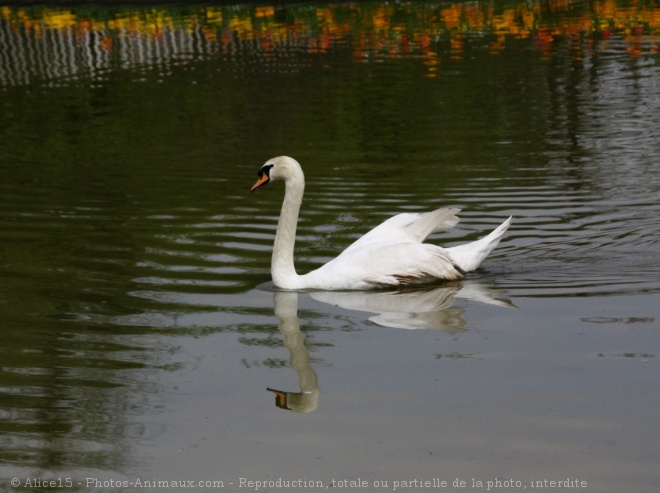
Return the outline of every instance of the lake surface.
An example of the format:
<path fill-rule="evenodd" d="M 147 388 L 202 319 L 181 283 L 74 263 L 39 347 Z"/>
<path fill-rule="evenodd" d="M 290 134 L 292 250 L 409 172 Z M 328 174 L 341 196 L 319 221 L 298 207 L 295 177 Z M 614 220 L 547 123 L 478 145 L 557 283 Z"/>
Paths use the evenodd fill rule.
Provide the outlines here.
<path fill-rule="evenodd" d="M 197 491 L 318 491 L 318 486 L 358 491 L 514 491 L 542 487 L 560 491 L 655 492 L 660 481 L 660 369 L 660 9 L 657 2 L 477 2 L 440 2 L 266 5 L 32 6 L 0 5 L 0 308 L 3 320 L 0 347 L 0 483 L 6 491 L 143 491 L 146 486 L 179 492 L 192 481 Z M 445 207 L 462 208 L 459 227 L 430 240 L 448 246 L 476 239 L 512 214 L 516 220 L 495 253 L 464 281 L 404 292 L 344 293 L 277 292 L 270 282 L 270 254 L 284 189 L 277 182 L 250 195 L 260 165 L 282 153 L 300 160 L 308 178 L 296 245 L 298 272 L 313 270 L 391 214 Z"/>

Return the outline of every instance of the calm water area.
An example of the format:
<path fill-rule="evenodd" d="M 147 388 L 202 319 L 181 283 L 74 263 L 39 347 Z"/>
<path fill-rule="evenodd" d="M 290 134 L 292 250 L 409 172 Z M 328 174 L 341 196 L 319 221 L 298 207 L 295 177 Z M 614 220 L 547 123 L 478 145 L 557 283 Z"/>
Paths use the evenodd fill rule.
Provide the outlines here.
<path fill-rule="evenodd" d="M 124 3 L 0 4 L 0 491 L 321 491 L 568 491 L 656 493 L 660 480 L 660 5 L 656 0 L 465 1 L 256 4 Z M 513 214 L 515 223 L 482 268 L 462 280 L 417 290 L 353 293 L 276 291 L 270 281 L 270 255 L 284 190 L 279 182 L 250 194 L 258 170 L 268 158 L 285 154 L 300 160 L 308 180 L 295 245 L 298 272 L 306 272 L 327 261 L 382 220 L 396 213 L 451 207 L 462 208 L 460 225 L 429 240 L 447 246 L 475 240 Z"/>

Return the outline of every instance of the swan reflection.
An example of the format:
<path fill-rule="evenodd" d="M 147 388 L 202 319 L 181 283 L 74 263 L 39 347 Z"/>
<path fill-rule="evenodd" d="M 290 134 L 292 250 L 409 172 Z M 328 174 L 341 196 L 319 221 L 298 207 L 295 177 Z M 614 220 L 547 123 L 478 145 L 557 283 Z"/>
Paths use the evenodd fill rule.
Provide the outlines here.
<path fill-rule="evenodd" d="M 320 393 L 317 376 L 310 364 L 310 355 L 304 344 L 304 337 L 301 331 L 297 314 L 298 302 L 298 292 L 285 292 L 275 291 L 274 296 L 274 312 L 278 319 L 278 329 L 282 333 L 285 345 L 289 351 L 291 365 L 298 373 L 300 392 L 290 392 L 267 388 L 276 395 L 276 406 L 283 409 L 304 413 L 311 412 L 317 409 Z"/>
<path fill-rule="evenodd" d="M 370 321 L 382 326 L 406 329 L 441 329 L 452 333 L 466 330 L 466 323 L 463 317 L 464 309 L 454 305 L 456 298 L 463 298 L 503 307 L 516 307 L 496 290 L 485 286 L 477 282 L 463 282 L 441 285 L 443 286 L 409 291 L 351 292 L 311 292 L 311 297 L 316 300 L 347 309 L 374 313 L 378 314 L 370 317 Z"/>
<path fill-rule="evenodd" d="M 356 292 L 311 292 L 310 296 L 316 300 L 346 309 L 377 313 L 368 320 L 383 326 L 408 329 L 434 328 L 453 333 L 467 330 L 463 308 L 455 306 L 455 298 L 463 298 L 503 307 L 515 307 L 511 302 L 494 289 L 488 288 L 477 282 L 466 282 L 421 290 L 408 291 Z M 302 413 L 312 412 L 317 409 L 320 395 L 317 375 L 310 365 L 310 355 L 304 343 L 304 336 L 300 329 L 300 324 L 297 313 L 299 293 L 294 291 L 274 291 L 274 312 L 278 319 L 278 329 L 283 334 L 284 343 L 290 354 L 290 363 L 298 375 L 300 391 L 294 392 L 267 388 L 276 395 L 275 403 L 279 408 Z"/>

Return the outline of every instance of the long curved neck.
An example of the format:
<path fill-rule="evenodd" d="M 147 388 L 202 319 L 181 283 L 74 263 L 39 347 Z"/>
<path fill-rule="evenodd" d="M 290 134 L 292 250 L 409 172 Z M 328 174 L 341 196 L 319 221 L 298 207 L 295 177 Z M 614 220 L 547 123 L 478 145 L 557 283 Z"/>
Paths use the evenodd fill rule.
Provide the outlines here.
<path fill-rule="evenodd" d="M 285 194 L 275 238 L 271 266 L 271 273 L 274 284 L 278 287 L 288 289 L 295 289 L 299 277 L 294 267 L 294 250 L 298 217 L 305 186 L 304 177 L 302 174 L 285 181 Z"/>

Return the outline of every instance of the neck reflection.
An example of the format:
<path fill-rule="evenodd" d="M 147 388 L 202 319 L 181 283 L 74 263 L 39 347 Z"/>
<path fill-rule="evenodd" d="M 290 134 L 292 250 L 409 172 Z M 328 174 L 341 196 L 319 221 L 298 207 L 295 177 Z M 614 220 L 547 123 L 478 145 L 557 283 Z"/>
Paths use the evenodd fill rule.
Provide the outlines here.
<path fill-rule="evenodd" d="M 279 321 L 278 328 L 283 336 L 285 345 L 289 351 L 291 365 L 298 375 L 300 391 L 296 392 L 285 391 L 269 388 L 267 389 L 276 395 L 276 407 L 302 413 L 314 412 L 317 408 L 320 395 L 317 375 L 310 365 L 310 355 L 304 343 L 304 336 L 301 331 L 297 314 L 298 302 L 298 293 L 291 291 L 275 291 L 274 296 L 274 311 Z"/>

